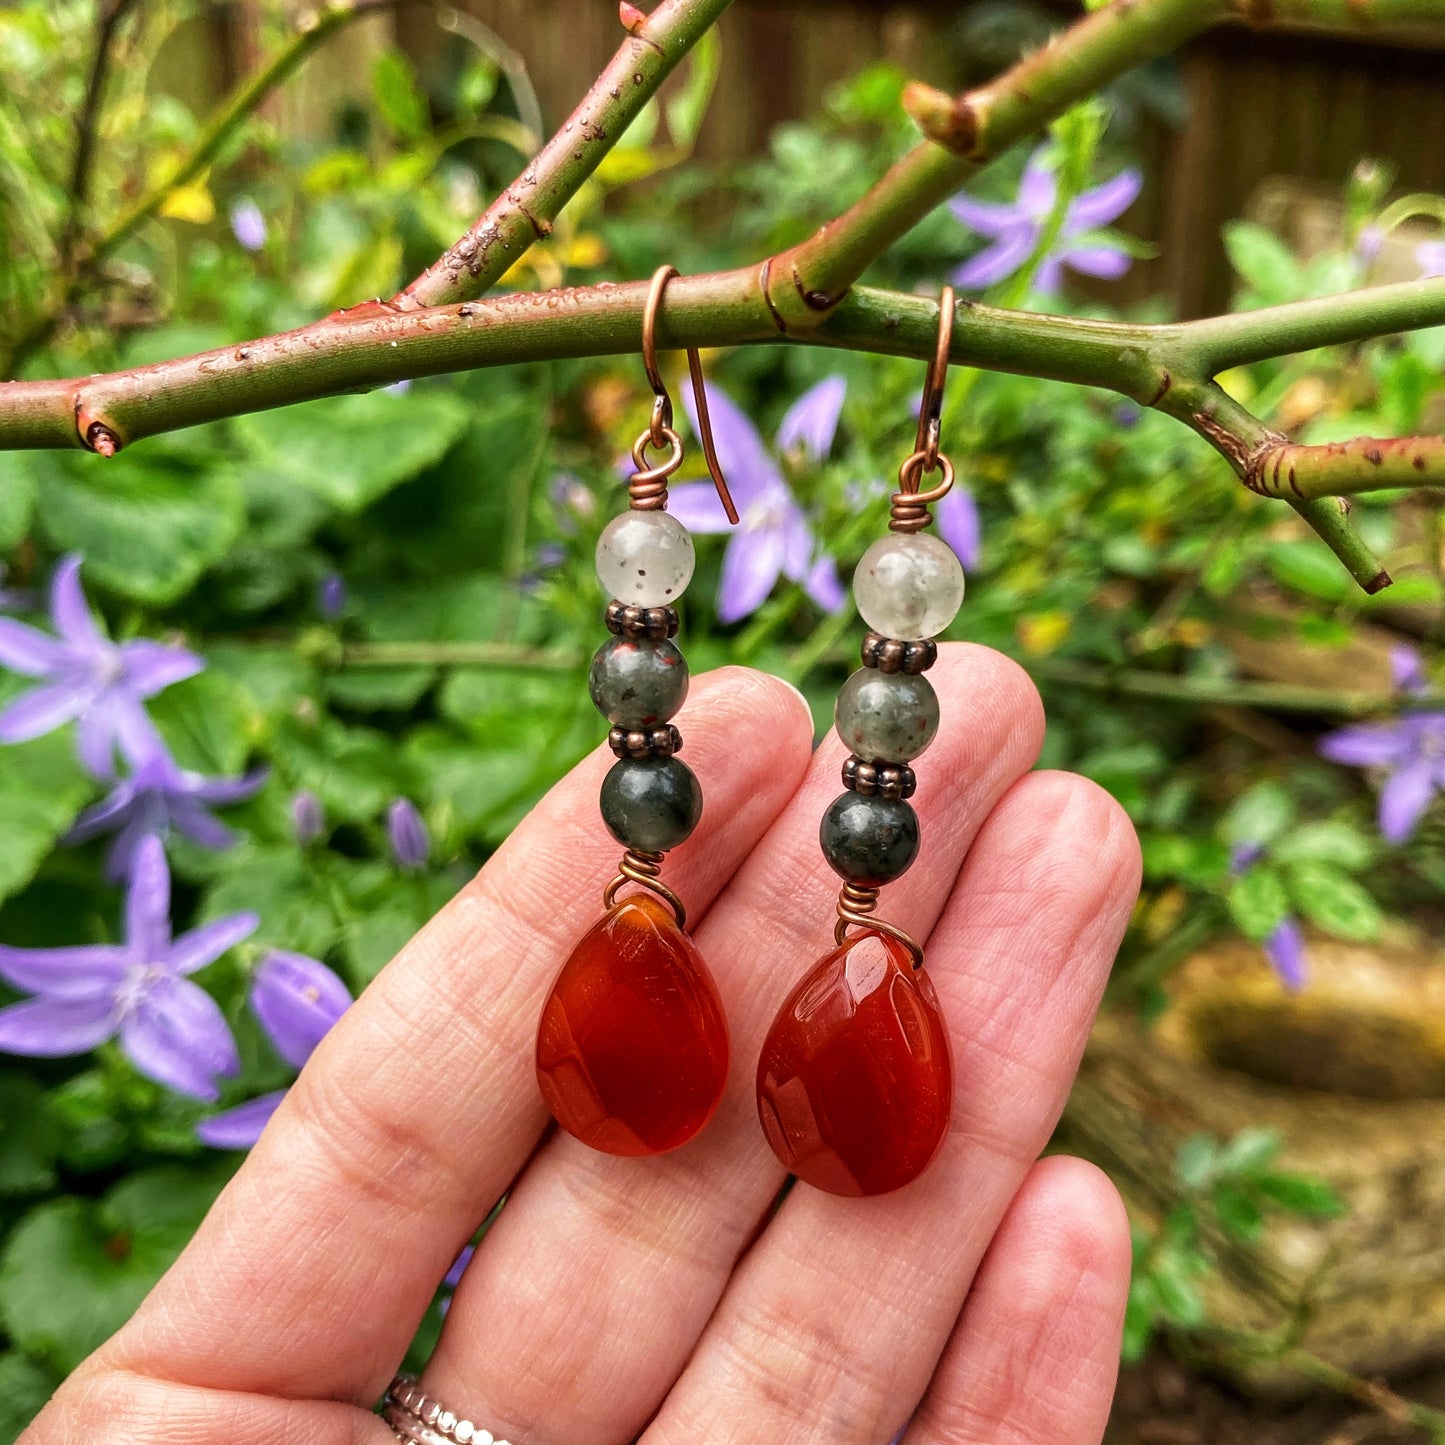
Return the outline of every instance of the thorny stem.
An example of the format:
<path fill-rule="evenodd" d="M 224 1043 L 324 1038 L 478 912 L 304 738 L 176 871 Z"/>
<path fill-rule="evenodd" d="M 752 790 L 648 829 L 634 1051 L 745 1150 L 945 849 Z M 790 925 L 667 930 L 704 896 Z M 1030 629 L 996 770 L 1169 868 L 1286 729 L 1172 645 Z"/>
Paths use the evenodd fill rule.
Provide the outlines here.
<path fill-rule="evenodd" d="M 644 286 L 607 284 L 452 305 L 437 302 L 484 290 L 518 259 L 588 176 L 653 91 L 726 7 L 727 0 L 665 0 L 650 17 L 625 2 L 620 9 L 628 39 L 572 118 L 461 241 L 391 303 L 372 302 L 289 333 L 127 372 L 57 381 L 0 383 L 0 449 L 83 445 L 109 456 L 123 444 L 178 427 L 411 377 L 520 361 L 630 352 L 639 344 Z M 911 104 L 931 139 L 902 160 L 856 206 L 800 246 L 760 266 L 676 280 L 658 329 L 663 346 L 725 346 L 785 340 L 925 358 L 931 353 L 938 309 L 932 302 L 852 285 L 865 266 L 980 163 L 1134 63 L 1233 12 L 1226 0 L 1114 0 L 988 86 L 956 102 L 913 88 Z M 1390 580 L 1329 495 L 1378 487 L 1445 483 L 1445 446 L 1437 440 L 1355 443 L 1342 449 L 1295 447 L 1229 398 L 1210 378 L 1223 366 L 1445 322 L 1445 279 L 1407 283 L 1194 323 L 1149 326 L 1045 316 L 972 304 L 961 311 L 951 352 L 956 363 L 1109 388 L 1174 416 L 1209 441 L 1249 486 L 1268 492 L 1275 485 L 1369 591 Z M 157 208 L 165 192 L 199 172 L 239 116 L 317 41 L 316 30 L 395 0 L 354 0 L 329 6 L 309 32 L 236 93 L 181 170 L 124 216 L 98 244 L 111 245 Z M 1442 0 L 1285 0 L 1284 15 L 1352 22 L 1439 13 Z M 1253 0 L 1230 0 L 1247 19 L 1268 19 Z"/>
<path fill-rule="evenodd" d="M 483 296 L 535 241 L 549 234 L 558 214 L 609 152 L 660 85 L 726 9 L 731 0 L 666 0 L 645 18 L 630 5 L 622 7 L 627 38 L 576 110 L 512 185 L 503 190 L 472 227 L 442 257 L 393 298 L 389 305 L 406 312 Z"/>

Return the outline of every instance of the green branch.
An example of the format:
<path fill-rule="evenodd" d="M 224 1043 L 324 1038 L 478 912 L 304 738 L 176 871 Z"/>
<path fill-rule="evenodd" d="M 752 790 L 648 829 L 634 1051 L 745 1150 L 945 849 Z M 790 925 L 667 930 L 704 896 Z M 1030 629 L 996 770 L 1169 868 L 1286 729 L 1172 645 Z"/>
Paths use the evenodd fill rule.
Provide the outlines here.
<path fill-rule="evenodd" d="M 379 306 L 331 318 L 290 333 L 124 372 L 63 380 L 0 383 L 0 448 L 88 446 L 107 455 L 140 438 L 185 426 L 412 377 L 526 361 L 634 352 L 639 347 L 644 282 L 503 297 L 406 313 Z M 1285 496 L 1367 590 L 1376 591 L 1390 580 L 1379 562 L 1350 529 L 1336 502 L 1321 499 L 1330 484 L 1339 492 L 1441 484 L 1445 448 L 1435 439 L 1390 441 L 1390 464 L 1371 462 L 1369 446 L 1304 447 L 1273 433 L 1205 376 L 1181 375 L 1170 367 L 1216 343 L 1219 320 L 1155 326 L 1059 317 L 968 304 L 959 310 L 951 354 L 956 363 L 1111 389 L 1175 417 L 1211 443 L 1245 484 L 1264 491 L 1271 459 L 1286 447 L 1299 489 Z M 659 344 L 670 348 L 744 345 L 779 341 L 761 273 L 749 269 L 676 279 L 659 326 Z M 931 355 L 939 319 L 936 302 L 857 286 L 821 325 L 787 340 L 922 358 Z M 1371 291 L 1307 303 L 1324 330 L 1335 301 L 1348 310 L 1351 336 L 1389 333 L 1399 324 L 1399 287 L 1382 287 L 1378 326 L 1369 325 Z M 1304 339 L 1297 306 L 1252 312 L 1250 325 L 1265 336 L 1279 316 L 1280 351 Z M 1445 322 L 1445 279 L 1412 287 L 1411 314 L 1422 322 Z"/>
<path fill-rule="evenodd" d="M 485 294 L 537 239 L 549 235 L 556 216 L 589 178 L 663 82 L 724 11 L 731 0 L 666 0 L 648 17 L 624 2 L 620 14 L 627 38 L 566 123 L 527 165 L 520 177 L 502 191 L 471 228 L 431 266 L 391 300 L 392 307 L 408 311 L 451 303 Z"/>
<path fill-rule="evenodd" d="M 927 139 L 900 160 L 850 208 L 774 261 L 768 281 L 769 297 L 781 326 L 816 326 L 872 262 L 995 157 L 1137 65 L 1228 19 L 1263 25 L 1284 21 L 1311 21 L 1367 30 L 1384 22 L 1442 18 L 1442 0 L 1173 0 L 1115 0 L 1089 14 L 985 86 L 958 97 L 916 83 L 906 89 L 904 103 Z"/>

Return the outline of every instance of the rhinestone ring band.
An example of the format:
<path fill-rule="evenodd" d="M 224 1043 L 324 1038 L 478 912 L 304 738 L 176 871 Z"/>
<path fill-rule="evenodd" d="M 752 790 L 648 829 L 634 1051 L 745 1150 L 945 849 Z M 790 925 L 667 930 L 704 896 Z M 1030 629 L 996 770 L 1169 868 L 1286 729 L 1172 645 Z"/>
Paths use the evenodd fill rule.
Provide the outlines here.
<path fill-rule="evenodd" d="M 417 1445 L 510 1445 L 507 1441 L 496 1437 L 489 1431 L 457 1415 L 424 1393 L 415 1377 L 399 1373 L 389 1386 L 384 1399 L 382 1416 L 398 1439 Z"/>

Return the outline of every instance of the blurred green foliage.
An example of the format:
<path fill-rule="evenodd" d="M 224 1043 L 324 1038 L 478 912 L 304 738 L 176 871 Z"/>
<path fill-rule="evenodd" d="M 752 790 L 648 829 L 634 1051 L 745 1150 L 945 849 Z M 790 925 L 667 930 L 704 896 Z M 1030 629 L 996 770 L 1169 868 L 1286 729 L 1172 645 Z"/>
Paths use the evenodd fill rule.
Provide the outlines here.
<path fill-rule="evenodd" d="M 647 415 L 639 366 L 626 359 L 561 361 L 348 396 L 153 438 L 106 462 L 85 454 L 0 454 L 0 536 L 11 586 L 36 586 L 63 551 L 84 553 L 86 586 L 117 637 L 183 635 L 210 667 L 156 699 L 152 714 L 179 762 L 211 774 L 269 765 L 267 787 L 225 815 L 243 840 L 221 853 L 173 840 L 177 926 L 247 908 L 262 916 L 257 937 L 202 976 L 235 1025 L 246 1067 L 222 1102 L 234 1102 L 287 1080 L 243 1004 L 249 968 L 273 945 L 326 958 L 359 990 L 486 856 L 549 785 L 599 740 L 583 676 L 603 601 L 591 567 L 596 532 L 622 500 L 615 462 Z M 1386 616 L 1411 630 L 1433 668 L 1444 603 L 1434 499 L 1360 498 L 1360 528 L 1401 579 L 1393 592 L 1366 599 L 1286 507 L 1246 494 L 1188 431 L 1114 397 L 1001 374 L 961 374 L 952 380 L 945 441 L 982 513 L 982 557 L 954 633 L 1013 654 L 1040 679 L 1051 714 L 1044 761 L 1091 775 L 1123 802 L 1144 840 L 1147 884 L 1116 975 L 1119 996 L 1157 1011 L 1172 966 L 1217 933 L 1262 940 L 1291 912 L 1326 934 L 1364 940 L 1433 920 L 1444 875 L 1438 814 L 1402 849 L 1380 844 L 1369 782 L 1312 755 L 1332 709 L 1272 716 L 1236 696 L 1251 667 L 1239 639 L 1342 657 L 1362 622 Z M 530 144 L 526 98 L 486 51 L 460 39 L 433 76 L 388 52 L 329 134 L 297 140 L 253 116 L 212 166 L 90 272 L 64 249 L 69 165 L 94 19 L 91 4 L 26 1 L 0 12 L 0 342 L 34 376 L 110 369 L 242 340 L 399 287 L 468 225 Z M 127 1314 L 186 1238 L 230 1166 L 193 1138 L 201 1108 L 139 1078 L 110 1046 L 79 1060 L 0 1064 L 0 1441 L 11 1439 L 50 1387 Z M 838 91 L 817 120 L 780 127 L 766 156 L 733 168 L 687 164 L 718 62 L 709 43 L 666 105 L 649 106 L 555 230 L 505 281 L 520 288 L 725 264 L 794 242 L 851 198 L 910 141 L 895 70 L 875 66 Z M 880 488 L 911 448 L 917 363 L 778 346 L 710 358 L 711 374 L 769 433 L 804 387 L 835 371 L 849 383 L 838 444 L 821 464 L 788 463 L 788 478 L 847 574 L 886 514 Z M 101 879 L 101 845 L 57 846 L 79 810 L 101 793 L 59 734 L 0 754 L 0 940 L 26 946 L 112 938 L 120 894 Z M 1254 366 L 1224 380 L 1262 416 L 1308 440 L 1438 426 L 1445 415 L 1445 330 Z M 1181 1211 L 1142 1241 L 1129 1346 L 1137 1351 L 1159 1323 L 1197 1320 L 1202 1220 L 1247 1237 L 1268 1206 L 1323 1212 L 1331 1202 L 1272 1165 L 1274 1142 L 1192 1143 L 1180 1160 Z M 798 681 L 824 729 L 859 633 L 853 615 L 825 616 L 789 585 L 735 629 L 715 621 L 721 541 L 702 541 L 683 637 L 695 670 L 740 660 Z M 148 81 L 147 63 L 192 12 L 171 0 L 126 29 L 106 97 L 83 236 L 93 238 L 197 138 L 202 121 Z M 1366 274 L 1353 242 L 1384 201 L 1377 182 L 1351 192 L 1342 247 L 1304 260 L 1262 227 L 1241 221 L 1224 237 L 1247 307 L 1343 288 Z M 1105 132 L 1097 105 L 1055 128 L 1063 175 L 1080 187 L 1128 160 L 1136 93 Z M 878 281 L 933 290 L 977 242 L 941 211 L 876 266 Z M 395 796 L 415 798 L 433 835 L 431 871 L 407 875 L 388 860 L 383 814 Z M 299 790 L 315 791 L 326 812 L 321 839 L 299 843 L 288 808 Z M 987 199 L 1012 197 L 1025 157 L 1012 155 L 978 184 Z M 1166 702 L 1130 690 L 1131 678 L 1183 678 L 1188 696 Z M 492 648 L 486 664 L 446 665 L 427 652 L 438 644 Z M 330 576 L 346 584 L 339 616 L 317 601 Z M 22 342 L 58 307 L 55 334 L 27 351 Z M 1059 665 L 1092 667 L 1104 685 L 1079 686 Z M 1094 314 L 1100 303 L 1071 296 L 1050 306 Z M 1322 692 L 1358 685 L 1343 662 Z M 1232 872 L 1231 847 L 1268 850 Z"/>

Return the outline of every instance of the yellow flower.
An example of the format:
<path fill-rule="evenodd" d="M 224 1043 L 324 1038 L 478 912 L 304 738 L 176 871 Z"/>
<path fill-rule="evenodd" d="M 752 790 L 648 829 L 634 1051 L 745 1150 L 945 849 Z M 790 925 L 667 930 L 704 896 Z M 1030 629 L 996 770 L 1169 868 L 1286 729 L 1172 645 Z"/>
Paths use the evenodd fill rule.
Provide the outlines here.
<path fill-rule="evenodd" d="M 200 225 L 209 224 L 215 217 L 215 204 L 204 177 L 169 192 L 158 211 L 161 216 Z"/>
<path fill-rule="evenodd" d="M 1055 650 L 1065 639 L 1071 630 L 1072 620 L 1068 614 L 1058 609 L 1021 618 L 1016 626 L 1021 645 L 1026 653 L 1036 656 L 1045 655 Z"/>

